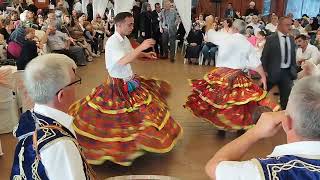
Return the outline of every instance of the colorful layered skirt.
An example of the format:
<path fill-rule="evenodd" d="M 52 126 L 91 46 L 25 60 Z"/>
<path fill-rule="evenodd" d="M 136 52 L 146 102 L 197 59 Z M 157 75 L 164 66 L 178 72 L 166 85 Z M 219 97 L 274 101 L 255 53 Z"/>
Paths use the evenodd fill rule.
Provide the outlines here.
<path fill-rule="evenodd" d="M 138 157 L 142 155 L 146 152 L 161 153 L 169 152 L 175 145 L 177 141 L 182 135 L 182 128 L 171 116 L 165 98 L 168 95 L 170 87 L 166 82 L 153 79 L 146 79 L 137 75 L 131 83 L 125 82 L 121 79 L 111 78 L 101 85 L 94 89 L 91 94 L 72 105 L 69 112 L 74 118 L 74 128 L 77 134 L 78 141 L 83 148 L 84 153 L 89 163 L 97 165 L 101 164 L 107 160 L 125 166 L 129 166 Z"/>
<path fill-rule="evenodd" d="M 243 71 L 235 69 L 225 68 L 216 68 L 204 76 L 204 79 L 196 80 L 190 80 L 190 84 L 192 88 L 192 94 L 187 99 L 185 107 L 191 110 L 195 116 L 211 122 L 214 126 L 220 130 L 230 131 L 245 130 L 251 128 L 254 124 L 253 113 L 259 106 L 267 107 L 274 111 L 278 110 L 279 106 L 277 104 L 270 101 L 266 98 L 267 92 L 254 83 Z"/>

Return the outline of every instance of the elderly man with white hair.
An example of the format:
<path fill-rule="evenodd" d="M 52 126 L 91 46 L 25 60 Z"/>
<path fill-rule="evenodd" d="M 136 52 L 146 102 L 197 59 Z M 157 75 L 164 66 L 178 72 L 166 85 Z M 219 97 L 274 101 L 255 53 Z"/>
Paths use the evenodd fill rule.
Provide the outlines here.
<path fill-rule="evenodd" d="M 280 180 L 313 180 L 320 179 L 320 162 L 319 158 L 320 154 L 320 100 L 320 76 L 310 76 L 298 81 L 293 88 L 290 95 L 287 110 L 279 112 L 262 114 L 256 126 L 248 131 L 240 137 L 226 145 L 216 153 L 212 159 L 208 163 L 206 167 L 206 173 L 213 179 L 220 180 L 232 180 L 236 179 L 251 180 L 275 179 Z M 275 136 L 282 129 L 286 132 L 287 144 L 276 146 L 272 153 L 265 158 L 256 158 L 245 161 L 241 161 L 246 152 L 259 141 Z"/>
<path fill-rule="evenodd" d="M 15 137 L 17 137 L 18 141 L 15 152 L 13 165 L 10 179 L 34 179 L 34 177 L 41 179 L 59 180 L 63 179 L 74 180 L 83 180 L 93 178 L 90 168 L 87 164 L 82 154 L 75 135 L 72 125 L 73 117 L 67 114 L 68 107 L 75 101 L 75 86 L 82 81 L 75 73 L 76 65 L 73 60 L 64 55 L 58 54 L 46 54 L 48 55 L 39 56 L 31 61 L 27 66 L 25 70 L 25 85 L 28 93 L 35 103 L 34 110 L 26 112 L 22 114 L 18 125 L 14 132 Z"/>
<path fill-rule="evenodd" d="M 218 55 L 216 59 L 216 68 L 204 76 L 203 79 L 191 81 L 193 92 L 188 98 L 185 106 L 189 108 L 196 116 L 207 120 L 212 123 L 223 135 L 225 131 L 243 131 L 251 128 L 255 122 L 253 115 L 254 112 L 261 107 L 268 107 L 269 110 L 277 110 L 279 106 L 270 102 L 266 97 L 267 93 L 266 76 L 263 70 L 261 62 L 254 47 L 250 43 L 245 36 L 246 30 L 246 23 L 243 21 L 238 19 L 233 22 L 233 34 L 218 32 L 208 32 L 208 41 L 218 46 Z M 255 84 L 243 71 L 243 69 L 253 70 L 259 73 L 261 77 L 261 81 L 264 89 Z"/>
<path fill-rule="evenodd" d="M 249 8 L 246 10 L 245 15 L 246 16 L 248 16 L 259 15 L 259 11 L 256 9 L 256 5 L 254 1 L 251 1 L 249 4 Z"/>

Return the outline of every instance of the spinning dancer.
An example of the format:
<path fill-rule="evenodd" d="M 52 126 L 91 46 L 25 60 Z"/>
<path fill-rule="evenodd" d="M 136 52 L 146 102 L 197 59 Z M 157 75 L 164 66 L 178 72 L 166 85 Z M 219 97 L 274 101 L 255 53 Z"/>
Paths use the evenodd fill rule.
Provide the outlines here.
<path fill-rule="evenodd" d="M 134 19 L 131 13 L 125 12 L 119 14 L 115 17 L 116 29 L 115 34 L 110 37 L 106 44 L 106 67 L 109 73 L 110 77 L 106 82 L 94 89 L 91 94 L 77 102 L 70 109 L 70 114 L 75 117 L 74 126 L 80 144 L 83 148 L 86 158 L 90 164 L 101 164 L 106 160 L 125 166 L 131 165 L 132 161 L 143 154 L 147 151 L 157 153 L 165 153 L 171 150 L 180 136 L 182 132 L 180 125 L 171 118 L 165 99 L 170 87 L 166 82 L 153 79 L 146 79 L 133 74 L 130 63 L 140 58 L 144 58 L 155 59 L 157 55 L 153 52 L 145 53 L 143 51 L 154 46 L 155 41 L 151 39 L 146 40 L 139 46 L 135 49 L 133 49 L 127 37 L 133 31 Z"/>
<path fill-rule="evenodd" d="M 270 102 L 266 98 L 266 77 L 260 61 L 254 48 L 249 42 L 244 35 L 246 30 L 246 23 L 241 20 L 236 20 L 233 24 L 233 34 L 229 34 L 218 32 L 213 32 L 208 35 L 208 40 L 218 46 L 219 52 L 216 63 L 216 68 L 204 76 L 204 79 L 196 80 L 191 80 L 191 85 L 193 89 L 192 93 L 188 98 L 185 107 L 189 109 L 197 116 L 207 120 L 220 130 L 227 131 L 231 131 L 246 130 L 253 126 L 254 122 L 253 114 L 259 106 L 268 107 L 273 111 L 278 110 L 279 106 Z M 254 70 L 259 73 L 261 77 L 261 81 L 263 85 L 263 89 L 257 85 L 244 73 L 244 69 Z"/>

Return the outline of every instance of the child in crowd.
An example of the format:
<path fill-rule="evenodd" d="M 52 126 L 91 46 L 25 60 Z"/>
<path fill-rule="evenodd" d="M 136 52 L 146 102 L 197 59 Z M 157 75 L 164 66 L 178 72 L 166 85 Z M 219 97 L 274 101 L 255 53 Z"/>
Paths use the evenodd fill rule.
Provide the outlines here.
<path fill-rule="evenodd" d="M 94 30 L 92 25 L 90 24 L 88 24 L 85 29 L 84 34 L 85 37 L 87 42 L 91 45 L 92 51 L 93 52 L 97 55 L 99 56 L 98 53 L 98 44 L 99 44 L 98 40 L 95 36 L 96 32 Z"/>

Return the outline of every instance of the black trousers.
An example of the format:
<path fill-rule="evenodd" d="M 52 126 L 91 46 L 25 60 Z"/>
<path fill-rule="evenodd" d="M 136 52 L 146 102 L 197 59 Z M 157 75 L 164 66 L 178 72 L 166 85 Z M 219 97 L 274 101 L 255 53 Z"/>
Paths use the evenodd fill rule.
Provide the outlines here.
<path fill-rule="evenodd" d="M 293 86 L 293 79 L 291 73 L 290 68 L 286 69 L 281 69 L 280 76 L 278 80 L 272 82 L 268 79 L 267 87 L 268 85 L 268 91 L 270 91 L 275 85 L 278 86 L 280 95 L 280 104 L 282 109 L 285 110 L 287 106 L 289 96 L 291 92 L 291 90 Z"/>

